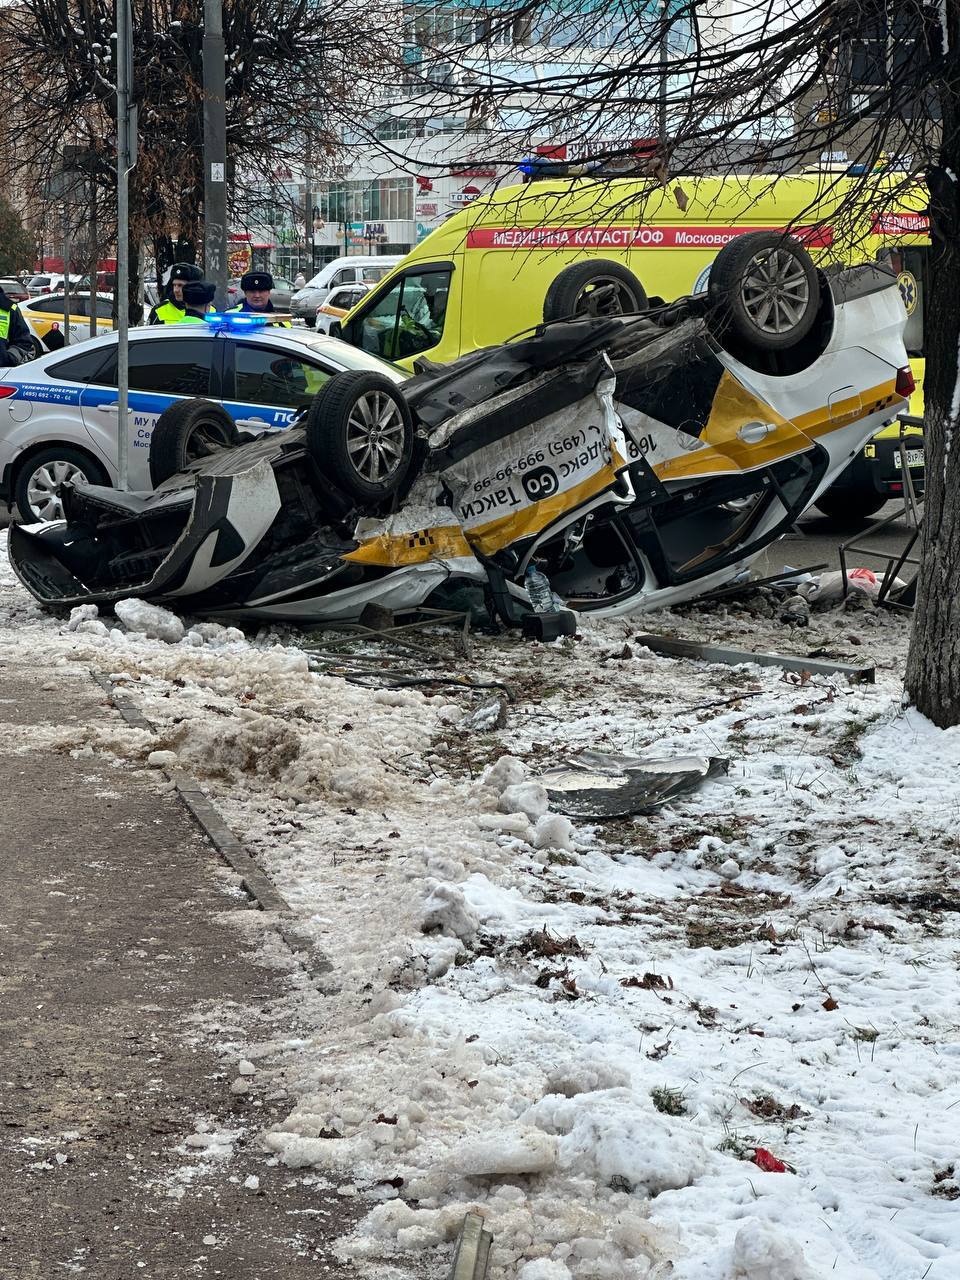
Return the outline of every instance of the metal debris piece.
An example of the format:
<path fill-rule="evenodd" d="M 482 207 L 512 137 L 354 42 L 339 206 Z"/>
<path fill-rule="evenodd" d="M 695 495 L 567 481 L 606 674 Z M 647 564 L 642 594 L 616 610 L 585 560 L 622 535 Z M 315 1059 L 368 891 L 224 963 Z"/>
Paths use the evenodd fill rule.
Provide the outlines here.
<path fill-rule="evenodd" d="M 699 642 L 647 634 L 638 634 L 634 638 L 637 643 L 655 652 L 666 656 L 688 658 L 729 665 L 751 664 L 781 668 L 785 670 L 815 674 L 840 674 L 854 682 L 875 683 L 875 669 L 873 665 L 859 666 L 836 662 L 823 662 L 801 656 L 754 652 L 711 645 Z"/>
<path fill-rule="evenodd" d="M 718 757 L 643 758 L 586 750 L 541 775 L 540 780 L 546 789 L 553 809 L 567 817 L 600 820 L 652 813 L 679 796 L 693 791 L 705 780 L 725 774 L 729 768 L 729 759 Z"/>
<path fill-rule="evenodd" d="M 481 1215 L 468 1212 L 465 1216 L 457 1242 L 450 1280 L 483 1280 L 487 1273 L 490 1252 L 493 1238 L 491 1233 L 484 1228 L 484 1220 Z"/>

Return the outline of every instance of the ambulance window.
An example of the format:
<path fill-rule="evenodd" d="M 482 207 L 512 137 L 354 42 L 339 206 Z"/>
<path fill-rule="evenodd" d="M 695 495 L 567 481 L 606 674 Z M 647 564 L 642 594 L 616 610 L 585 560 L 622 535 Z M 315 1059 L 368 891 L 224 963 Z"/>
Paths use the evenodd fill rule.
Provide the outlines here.
<path fill-rule="evenodd" d="M 437 345 L 442 337 L 449 296 L 451 269 L 432 269 L 405 274 L 391 289 L 376 299 L 371 308 L 353 320 L 343 335 L 347 341 L 388 360 L 396 360 L 416 355 Z"/>

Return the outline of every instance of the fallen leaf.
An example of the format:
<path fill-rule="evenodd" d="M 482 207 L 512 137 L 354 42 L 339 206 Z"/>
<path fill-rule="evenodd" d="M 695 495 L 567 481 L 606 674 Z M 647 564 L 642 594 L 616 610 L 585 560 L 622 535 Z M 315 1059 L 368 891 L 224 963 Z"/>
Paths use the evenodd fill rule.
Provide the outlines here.
<path fill-rule="evenodd" d="M 822 1009 L 829 1011 L 834 1011 L 839 1007 L 839 1003 L 832 996 L 828 996 L 822 1003 Z"/>

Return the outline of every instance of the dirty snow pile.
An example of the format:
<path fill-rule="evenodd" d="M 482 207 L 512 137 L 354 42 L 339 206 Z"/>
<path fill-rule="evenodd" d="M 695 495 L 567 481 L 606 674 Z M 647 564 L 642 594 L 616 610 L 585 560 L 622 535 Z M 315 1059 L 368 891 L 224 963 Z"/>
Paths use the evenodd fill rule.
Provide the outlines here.
<path fill-rule="evenodd" d="M 331 963 L 291 978 L 290 1015 L 306 1033 L 258 1046 L 255 1086 L 287 1091 L 289 1116 L 261 1141 L 292 1173 L 362 1198 L 367 1209 L 342 1251 L 371 1279 L 444 1273 L 464 1212 L 478 1208 L 494 1236 L 491 1280 L 943 1280 L 960 1275 L 960 1022 L 955 1011 L 960 899 L 954 889 L 960 843 L 960 730 L 939 731 L 899 704 L 906 622 L 870 607 L 813 614 L 803 631 L 789 632 L 770 612 L 704 608 L 585 627 L 577 643 L 527 647 L 512 637 L 477 641 L 471 670 L 510 683 L 515 694 L 501 728 L 461 691 L 372 690 L 313 673 L 289 635 L 243 633 L 122 605 L 114 617 L 46 618 L 3 570 L 0 658 L 22 645 L 51 667 L 101 670 L 158 728 L 155 736 L 107 716 L 50 735 L 51 747 L 193 773 L 296 911 L 298 928 Z M 652 816 L 590 824 L 553 812 L 539 774 L 583 747 L 637 754 L 727 756 L 730 772 Z M 876 685 L 658 658 L 635 638 L 644 630 L 877 663 Z M 247 912 L 247 937 L 272 922 Z"/>

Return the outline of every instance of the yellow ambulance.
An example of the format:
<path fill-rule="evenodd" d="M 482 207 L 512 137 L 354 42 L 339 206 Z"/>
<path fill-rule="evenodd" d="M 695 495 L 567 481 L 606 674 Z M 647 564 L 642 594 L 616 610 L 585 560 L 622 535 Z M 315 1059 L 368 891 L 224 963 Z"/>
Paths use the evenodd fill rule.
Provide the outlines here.
<path fill-rule="evenodd" d="M 923 307 L 929 251 L 925 192 L 917 186 L 902 193 L 903 174 L 876 174 L 865 184 L 862 178 L 820 171 L 790 175 L 683 178 L 653 191 L 645 181 L 622 178 L 554 178 L 503 188 L 464 207 L 426 238 L 342 320 L 339 337 L 411 370 L 418 359 L 445 363 L 475 349 L 499 343 L 544 321 L 592 311 L 600 298 L 606 310 L 634 311 L 708 288 L 710 266 L 722 246 L 743 233 L 791 227 L 821 268 L 872 260 L 885 261 L 898 275 L 907 316 L 905 339 L 918 389 L 911 402 L 911 415 L 922 416 Z M 866 518 L 903 489 L 898 425 L 878 435 L 818 505 L 828 514 L 848 519 Z M 917 487 L 922 487 L 922 435 L 913 432 L 906 455 Z M 777 314 L 770 321 L 771 350 L 776 344 Z"/>

